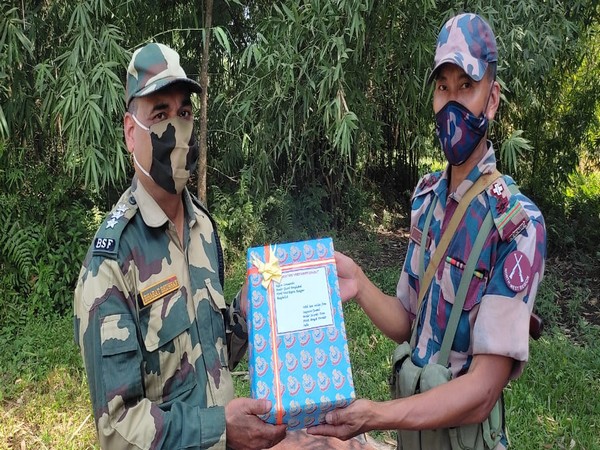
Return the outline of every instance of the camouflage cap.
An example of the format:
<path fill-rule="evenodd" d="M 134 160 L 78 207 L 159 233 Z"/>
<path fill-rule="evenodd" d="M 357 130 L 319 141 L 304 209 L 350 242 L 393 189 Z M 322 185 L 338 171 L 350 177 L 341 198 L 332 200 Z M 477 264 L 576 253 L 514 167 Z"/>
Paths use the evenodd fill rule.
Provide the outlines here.
<path fill-rule="evenodd" d="M 128 106 L 132 98 L 146 96 L 167 86 L 177 82 L 186 83 L 192 92 L 201 92 L 201 86 L 195 81 L 187 77 L 187 76 L 180 64 L 180 59 L 177 52 L 165 45 L 156 43 L 150 43 L 135 51 L 128 67 L 126 86 L 126 106 Z"/>
<path fill-rule="evenodd" d="M 432 73 L 429 77 L 429 83 L 435 78 L 438 69 L 445 63 L 451 63 L 461 67 L 474 81 L 479 81 L 483 78 L 489 63 L 498 61 L 498 55 L 495 36 L 489 24 L 482 18 L 475 14 L 460 14 L 449 19 L 442 28 L 438 37 Z"/>

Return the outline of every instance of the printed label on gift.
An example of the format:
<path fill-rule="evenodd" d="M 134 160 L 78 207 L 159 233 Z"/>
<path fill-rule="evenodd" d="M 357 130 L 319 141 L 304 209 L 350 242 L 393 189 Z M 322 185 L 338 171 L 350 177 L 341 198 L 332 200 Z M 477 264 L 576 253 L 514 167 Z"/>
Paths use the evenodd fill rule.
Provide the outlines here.
<path fill-rule="evenodd" d="M 280 334 L 306 330 L 311 328 L 333 326 L 332 305 L 328 290 L 328 285 L 325 266 L 286 273 L 282 276 L 281 282 L 274 285 L 274 294 L 277 319 L 277 333 Z"/>

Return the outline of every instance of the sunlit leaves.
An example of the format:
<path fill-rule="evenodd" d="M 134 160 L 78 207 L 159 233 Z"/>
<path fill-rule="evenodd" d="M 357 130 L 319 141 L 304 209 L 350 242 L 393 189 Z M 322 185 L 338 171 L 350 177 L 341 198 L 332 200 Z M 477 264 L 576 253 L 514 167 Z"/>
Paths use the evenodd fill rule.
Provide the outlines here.
<path fill-rule="evenodd" d="M 501 161 L 505 164 L 507 168 L 513 172 L 516 172 L 518 167 L 518 160 L 523 158 L 526 152 L 533 150 L 528 140 L 522 136 L 524 130 L 518 130 L 513 132 L 510 136 L 503 141 L 501 146 L 500 153 Z"/>

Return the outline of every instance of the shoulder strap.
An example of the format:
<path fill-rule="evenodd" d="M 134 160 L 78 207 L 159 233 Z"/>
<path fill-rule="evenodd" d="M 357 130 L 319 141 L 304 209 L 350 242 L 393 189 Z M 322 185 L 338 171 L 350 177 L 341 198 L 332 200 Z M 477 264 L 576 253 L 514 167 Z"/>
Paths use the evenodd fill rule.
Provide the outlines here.
<path fill-rule="evenodd" d="M 482 224 L 470 253 L 464 270 L 461 279 L 444 335 L 438 361 L 440 365 L 447 366 L 450 351 L 456 332 L 466 297 L 469 285 L 472 278 L 484 244 L 492 228 L 494 223 L 491 211 L 489 211 Z"/>
<path fill-rule="evenodd" d="M 425 251 L 429 229 L 433 213 L 437 203 L 437 196 L 434 195 L 429 207 L 424 225 L 421 236 L 419 258 L 419 272 L 418 276 L 421 283 L 425 272 L 424 263 Z"/>

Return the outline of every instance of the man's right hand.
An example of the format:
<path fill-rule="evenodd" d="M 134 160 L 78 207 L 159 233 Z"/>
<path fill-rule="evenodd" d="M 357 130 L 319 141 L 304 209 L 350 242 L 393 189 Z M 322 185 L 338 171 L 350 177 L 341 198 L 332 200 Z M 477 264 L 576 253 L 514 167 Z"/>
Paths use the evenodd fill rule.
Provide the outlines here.
<path fill-rule="evenodd" d="M 349 257 L 340 252 L 336 251 L 334 255 L 335 259 L 340 289 L 340 295 L 343 302 L 345 302 L 353 298 L 358 294 L 359 286 L 359 275 L 361 274 L 361 270 L 357 264 Z"/>
<path fill-rule="evenodd" d="M 285 438 L 286 432 L 286 425 L 274 425 L 266 423 L 256 415 L 269 413 L 271 406 L 271 402 L 267 400 L 263 399 L 258 400 L 246 398 L 237 398 L 228 403 L 225 407 L 226 428 L 227 446 L 233 449 L 240 450 L 257 450 L 271 447 L 278 443 Z"/>

